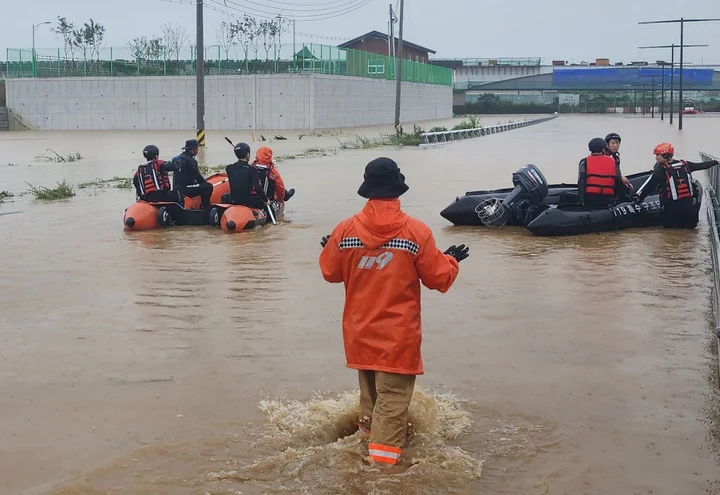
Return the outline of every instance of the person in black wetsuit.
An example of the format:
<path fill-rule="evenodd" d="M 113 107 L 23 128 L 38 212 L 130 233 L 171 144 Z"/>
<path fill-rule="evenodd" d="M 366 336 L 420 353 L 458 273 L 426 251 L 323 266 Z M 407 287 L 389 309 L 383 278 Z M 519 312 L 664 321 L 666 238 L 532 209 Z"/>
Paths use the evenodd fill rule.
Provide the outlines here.
<path fill-rule="evenodd" d="M 633 188 L 632 183 L 620 172 L 620 157 L 619 150 L 621 143 L 621 138 L 619 134 L 615 133 L 610 133 L 605 137 L 606 147 L 604 153 L 613 158 L 616 164 L 617 172 L 621 175 L 623 184 L 630 192 Z"/>
<path fill-rule="evenodd" d="M 700 163 L 696 163 L 674 159 L 674 147 L 668 143 L 662 143 L 655 147 L 656 162 L 651 176 L 638 190 L 634 197 L 636 203 L 642 202 L 646 196 L 653 193 L 658 186 L 660 186 L 661 217 L 664 228 L 686 228 L 695 229 L 699 220 L 699 211 L 695 204 L 697 192 L 694 186 L 691 173 L 700 170 L 704 170 L 718 165 L 719 162 L 714 160 Z"/>
<path fill-rule="evenodd" d="M 195 138 L 187 141 L 181 154 L 172 159 L 178 165 L 179 170 L 174 172 L 173 185 L 173 189 L 180 191 L 186 196 L 191 197 L 201 196 L 201 202 L 200 209 L 207 209 L 210 205 L 210 200 L 213 190 L 213 186 L 207 182 L 200 172 L 197 161 L 195 157 L 198 152 L 198 142 Z"/>
<path fill-rule="evenodd" d="M 239 205 L 247 206 L 252 208 L 263 209 L 269 206 L 269 202 L 260 179 L 258 169 L 253 165 L 249 163 L 250 157 L 250 148 L 248 144 L 243 142 L 236 145 L 234 149 L 238 161 L 226 167 L 230 189 L 230 194 L 223 195 L 223 202 Z"/>

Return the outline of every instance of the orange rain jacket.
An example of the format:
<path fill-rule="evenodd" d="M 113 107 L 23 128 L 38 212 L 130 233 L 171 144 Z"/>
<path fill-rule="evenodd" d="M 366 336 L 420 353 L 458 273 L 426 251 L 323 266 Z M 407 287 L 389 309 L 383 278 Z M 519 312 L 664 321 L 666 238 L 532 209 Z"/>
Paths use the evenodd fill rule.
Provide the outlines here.
<path fill-rule="evenodd" d="M 256 158 L 254 164 L 264 166 L 268 169 L 267 175 L 268 179 L 274 183 L 274 196 L 277 201 L 284 202 L 285 194 L 285 188 L 284 183 L 272 159 L 273 157 L 272 151 L 268 146 L 263 146 L 258 149 L 256 153 Z"/>
<path fill-rule="evenodd" d="M 421 281 L 426 287 L 445 293 L 457 278 L 459 269 L 457 260 L 437 249 L 432 232 L 424 223 L 407 215 L 401 210 L 399 199 L 370 199 L 361 212 L 339 224 L 332 233 L 320 256 L 319 263 L 324 279 L 333 283 L 344 282 L 346 295 L 343 317 L 343 333 L 347 366 L 354 369 L 379 371 L 411 375 L 419 375 L 424 373 L 421 355 Z"/>

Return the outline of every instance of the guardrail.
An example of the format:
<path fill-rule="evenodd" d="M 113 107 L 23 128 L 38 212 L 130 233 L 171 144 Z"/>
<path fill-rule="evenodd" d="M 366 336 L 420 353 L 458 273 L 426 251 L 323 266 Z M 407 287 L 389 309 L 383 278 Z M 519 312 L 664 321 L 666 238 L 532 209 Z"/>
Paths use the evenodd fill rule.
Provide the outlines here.
<path fill-rule="evenodd" d="M 433 146 L 449 142 L 503 132 L 533 125 L 551 120 L 559 116 L 555 114 L 553 115 L 521 122 L 516 122 L 487 127 L 443 131 L 429 132 L 422 133 L 423 142 L 419 147 L 424 147 Z"/>
<path fill-rule="evenodd" d="M 716 350 L 718 353 L 718 373 L 720 379 L 720 231 L 720 198 L 718 198 L 718 191 L 720 191 L 720 172 L 717 167 L 712 167 L 708 172 L 709 185 L 707 189 L 711 200 L 710 208 L 708 208 L 708 218 L 710 226 L 712 245 L 711 254 L 713 269 L 713 280 L 714 284 L 713 305 L 715 324 Z M 707 153 L 699 152 L 703 161 L 716 160 L 720 159 Z"/>

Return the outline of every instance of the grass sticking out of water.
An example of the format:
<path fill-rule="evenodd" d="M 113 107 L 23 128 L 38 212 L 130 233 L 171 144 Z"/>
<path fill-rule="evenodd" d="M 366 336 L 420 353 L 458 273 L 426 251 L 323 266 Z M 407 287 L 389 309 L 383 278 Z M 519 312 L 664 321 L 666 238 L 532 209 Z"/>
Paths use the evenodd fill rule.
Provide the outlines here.
<path fill-rule="evenodd" d="M 128 178 L 118 177 L 117 176 L 106 180 L 102 179 L 97 179 L 93 181 L 81 183 L 76 186 L 80 189 L 91 188 L 106 188 L 129 189 L 133 188 L 132 179 Z"/>
<path fill-rule="evenodd" d="M 43 186 L 36 187 L 28 183 L 29 188 L 29 192 L 35 196 L 35 199 L 49 201 L 65 199 L 75 196 L 74 188 L 64 180 L 60 183 L 57 183 L 57 187 L 51 189 Z"/>
<path fill-rule="evenodd" d="M 46 151 L 53 153 L 51 154 L 41 153 L 34 158 L 34 159 L 43 161 L 60 163 L 69 162 L 74 162 L 83 159 L 83 157 L 80 152 L 70 153 L 64 156 L 60 155 L 49 147 Z"/>
<path fill-rule="evenodd" d="M 14 194 L 8 191 L 0 191 L 0 203 L 6 202 L 7 200 L 11 200 L 14 196 Z"/>
<path fill-rule="evenodd" d="M 468 119 L 463 121 L 459 124 L 454 127 L 453 126 L 453 130 L 464 130 L 469 129 L 482 128 L 482 125 L 479 120 L 478 116 L 471 115 Z"/>

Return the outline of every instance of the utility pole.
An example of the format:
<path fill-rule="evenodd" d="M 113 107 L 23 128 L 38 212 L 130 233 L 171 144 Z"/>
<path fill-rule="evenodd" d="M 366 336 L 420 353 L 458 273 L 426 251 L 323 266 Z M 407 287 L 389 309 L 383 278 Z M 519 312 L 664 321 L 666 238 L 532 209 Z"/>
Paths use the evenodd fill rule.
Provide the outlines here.
<path fill-rule="evenodd" d="M 196 91 L 197 128 L 196 133 L 199 146 L 205 146 L 205 128 L 204 113 L 205 109 L 204 100 L 204 50 L 203 27 L 203 0 L 197 0 L 197 4 L 196 51 Z"/>
<path fill-rule="evenodd" d="M 296 35 L 295 31 L 296 25 L 294 17 L 292 20 L 293 30 L 293 65 L 294 73 L 297 73 L 297 61 L 296 42 Z"/>
<path fill-rule="evenodd" d="M 679 106 L 678 129 L 682 131 L 683 125 L 682 111 L 683 109 L 683 76 L 684 54 L 684 23 L 689 22 L 720 22 L 720 18 L 688 19 L 680 18 L 680 19 L 657 21 L 651 21 L 639 22 L 639 24 L 653 24 L 676 23 L 680 23 L 680 71 L 679 94 Z"/>
<path fill-rule="evenodd" d="M 388 42 L 389 48 L 389 57 L 395 57 L 395 44 L 394 25 L 397 20 L 393 11 L 392 4 L 390 4 L 389 7 L 390 20 L 389 23 L 389 38 Z"/>
<path fill-rule="evenodd" d="M 670 116 L 669 123 L 673 125 L 674 101 L 674 60 L 675 62 L 674 54 L 674 50 L 679 46 L 675 44 L 669 45 L 658 45 L 637 47 L 640 49 L 664 49 L 671 48 L 670 79 L 670 93 L 669 116 Z M 684 48 L 707 47 L 710 45 L 698 44 L 689 44 L 684 46 Z M 663 71 L 664 73 L 664 66 Z"/>
<path fill-rule="evenodd" d="M 396 74 L 396 97 L 395 120 L 395 124 L 396 132 L 402 133 L 402 129 L 400 125 L 400 115 L 401 95 L 402 73 L 403 43 L 403 31 L 404 9 L 404 0 L 400 0 L 399 21 L 399 31 L 398 50 L 398 54 L 395 60 L 397 65 Z"/>

